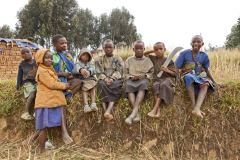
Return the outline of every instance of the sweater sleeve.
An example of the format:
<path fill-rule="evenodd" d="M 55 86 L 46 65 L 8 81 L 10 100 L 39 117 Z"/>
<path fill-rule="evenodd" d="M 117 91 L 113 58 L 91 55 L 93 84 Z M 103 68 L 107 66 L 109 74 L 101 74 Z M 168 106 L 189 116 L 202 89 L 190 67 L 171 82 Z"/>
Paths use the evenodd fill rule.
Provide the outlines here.
<path fill-rule="evenodd" d="M 96 73 L 99 80 L 103 80 L 107 77 L 104 73 L 104 70 L 102 66 L 101 67 L 101 63 L 99 59 L 95 61 L 95 72 L 96 70 L 95 74 Z"/>
<path fill-rule="evenodd" d="M 22 85 L 23 81 L 23 70 L 21 66 L 22 65 L 19 65 L 17 77 L 17 81 L 16 88 L 18 91 Z"/>
<path fill-rule="evenodd" d="M 124 67 L 124 77 L 126 80 L 131 78 L 132 77 L 129 73 L 129 60 L 128 58 L 125 62 Z"/>
<path fill-rule="evenodd" d="M 123 60 L 119 57 L 118 59 L 117 57 L 116 65 L 116 69 L 113 73 L 111 77 L 111 78 L 115 80 L 120 79 L 122 78 L 123 70 Z"/>
<path fill-rule="evenodd" d="M 153 73 L 154 73 L 154 69 L 152 61 L 149 59 L 148 61 L 149 65 L 149 69 L 147 73 L 146 72 L 146 76 L 148 79 L 152 79 Z"/>
<path fill-rule="evenodd" d="M 66 88 L 66 84 L 58 81 L 59 80 L 54 79 L 53 75 L 52 77 L 51 74 L 47 71 L 43 71 L 37 75 L 39 76 L 37 77 L 40 82 L 44 84 L 47 88 L 54 90 L 65 90 Z"/>
<path fill-rule="evenodd" d="M 95 70 L 95 66 L 94 61 L 90 61 L 89 63 L 89 67 L 88 70 L 89 70 L 91 75 L 95 75 L 96 71 Z"/>

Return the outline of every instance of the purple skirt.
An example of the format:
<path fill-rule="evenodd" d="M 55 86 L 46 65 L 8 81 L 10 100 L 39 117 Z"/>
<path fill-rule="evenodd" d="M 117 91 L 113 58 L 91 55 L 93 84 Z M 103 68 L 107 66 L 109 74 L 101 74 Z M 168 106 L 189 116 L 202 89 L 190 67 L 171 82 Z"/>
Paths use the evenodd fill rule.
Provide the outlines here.
<path fill-rule="evenodd" d="M 62 107 L 56 107 L 52 108 L 39 108 L 35 109 L 35 126 L 37 130 L 41 129 L 54 127 L 61 126 L 62 120 Z"/>

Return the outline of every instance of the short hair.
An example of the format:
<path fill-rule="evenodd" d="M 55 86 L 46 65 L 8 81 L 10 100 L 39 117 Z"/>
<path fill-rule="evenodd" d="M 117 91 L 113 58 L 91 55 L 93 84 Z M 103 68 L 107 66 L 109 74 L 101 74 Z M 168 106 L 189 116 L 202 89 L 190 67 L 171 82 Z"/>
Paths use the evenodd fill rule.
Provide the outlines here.
<path fill-rule="evenodd" d="M 23 47 L 20 52 L 22 54 L 27 52 L 30 53 L 31 52 L 30 48 L 26 47 Z"/>
<path fill-rule="evenodd" d="M 133 44 L 133 48 L 136 44 L 141 43 L 144 45 L 145 48 L 145 43 L 141 40 L 136 40 Z"/>
<path fill-rule="evenodd" d="M 55 34 L 57 35 L 54 35 L 52 39 L 52 43 L 55 44 L 57 43 L 59 39 L 64 38 L 66 38 L 64 36 L 60 34 Z"/>
<path fill-rule="evenodd" d="M 163 45 L 165 49 L 165 44 L 162 42 L 157 42 L 153 45 L 155 46 L 156 45 Z"/>
<path fill-rule="evenodd" d="M 191 40 L 192 43 L 193 39 L 197 38 L 201 39 L 202 43 L 203 41 L 203 37 L 200 35 L 194 35 Z"/>
<path fill-rule="evenodd" d="M 112 40 L 111 39 L 107 39 L 103 42 L 102 46 L 103 44 L 103 49 L 107 43 L 112 43 L 112 44 L 114 48 L 114 44 Z"/>

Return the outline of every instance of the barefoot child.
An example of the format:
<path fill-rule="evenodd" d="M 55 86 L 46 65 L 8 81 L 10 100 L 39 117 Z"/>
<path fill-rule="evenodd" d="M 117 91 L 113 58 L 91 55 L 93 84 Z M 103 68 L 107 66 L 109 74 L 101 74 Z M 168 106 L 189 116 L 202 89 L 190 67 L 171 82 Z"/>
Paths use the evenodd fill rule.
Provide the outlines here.
<path fill-rule="evenodd" d="M 65 119 L 64 108 L 67 104 L 66 99 L 62 91 L 69 89 L 70 87 L 69 83 L 65 83 L 59 82 L 57 75 L 52 66 L 52 55 L 50 51 L 46 49 L 42 49 L 37 52 L 35 57 L 38 68 L 36 76 L 37 86 L 37 91 L 35 105 L 35 116 L 36 114 L 35 123 L 36 127 L 39 141 L 40 145 L 40 151 L 43 152 L 46 140 L 46 132 L 47 128 L 61 126 L 62 130 L 62 135 L 64 143 L 68 144 L 73 141 L 68 134 L 66 127 Z"/>
<path fill-rule="evenodd" d="M 114 49 L 114 45 L 112 40 L 106 39 L 103 44 L 104 54 L 104 55 L 97 57 L 95 63 L 96 67 L 96 71 L 98 78 L 98 89 L 102 103 L 103 108 L 105 112 L 104 115 L 107 121 L 111 121 L 114 118 L 112 114 L 112 111 L 115 104 L 120 98 L 121 97 L 123 80 L 122 79 L 123 66 L 123 62 L 120 56 L 113 54 Z"/>
<path fill-rule="evenodd" d="M 152 76 L 153 72 L 153 64 L 149 58 L 144 56 L 143 53 L 145 49 L 144 43 L 141 41 L 136 41 L 133 46 L 133 50 L 135 53 L 135 55 L 128 58 L 125 63 L 124 70 L 126 81 L 126 93 L 128 94 L 128 98 L 130 103 L 133 108 L 132 112 L 128 118 L 126 118 L 125 122 L 131 126 L 132 122 L 136 122 L 140 121 L 140 116 L 138 112 L 139 109 L 142 101 L 143 101 L 145 94 L 145 93 L 148 89 L 149 80 Z"/>
<path fill-rule="evenodd" d="M 167 105 L 171 104 L 173 100 L 175 87 L 175 78 L 176 74 L 174 64 L 172 60 L 169 64 L 167 68 L 162 66 L 166 60 L 167 58 L 163 56 L 166 50 L 165 45 L 165 44 L 161 42 L 158 42 L 154 44 L 154 50 L 149 52 L 145 52 L 144 55 L 149 57 L 153 63 L 154 67 L 153 80 L 153 93 L 155 101 L 155 104 L 151 112 L 148 113 L 148 116 L 157 118 L 160 117 L 160 107 L 163 102 Z M 160 71 L 164 71 L 161 77 L 157 77 L 157 75 Z M 150 55 L 147 54 L 154 52 L 156 56 Z"/>
<path fill-rule="evenodd" d="M 22 86 L 24 94 L 24 98 L 26 99 L 26 103 L 25 112 L 21 116 L 22 119 L 26 120 L 30 120 L 34 119 L 33 114 L 34 108 L 34 104 L 36 93 L 36 83 L 35 79 L 37 68 L 36 62 L 35 61 L 32 57 L 32 53 L 30 49 L 26 47 L 25 47 L 21 49 L 21 55 L 22 59 L 23 59 L 19 65 L 17 79 L 17 85 L 16 87 L 18 91 Z"/>
<path fill-rule="evenodd" d="M 209 70 L 210 64 L 210 62 L 208 56 L 205 52 L 200 51 L 200 48 L 204 45 L 202 37 L 199 35 L 197 35 L 192 38 L 191 44 L 192 48 L 193 49 L 189 49 L 182 52 L 180 54 L 176 61 L 176 65 L 179 70 L 180 68 L 183 74 L 183 77 L 187 91 L 191 100 L 193 109 L 192 113 L 202 118 L 206 114 L 200 110 L 202 104 L 207 93 L 208 89 L 214 91 L 215 82 Z M 196 94 L 196 98 L 195 100 L 195 96 Z"/>
<path fill-rule="evenodd" d="M 84 105 L 84 112 L 87 113 L 93 111 L 97 111 L 98 109 L 96 103 L 96 88 L 97 80 L 95 74 L 95 65 L 90 52 L 88 49 L 82 49 L 78 57 L 79 62 L 76 63 L 72 73 L 79 77 L 79 79 L 83 82 L 82 86 L 82 90 Z M 88 96 L 89 92 L 91 96 L 91 104 L 89 107 L 88 100 Z"/>

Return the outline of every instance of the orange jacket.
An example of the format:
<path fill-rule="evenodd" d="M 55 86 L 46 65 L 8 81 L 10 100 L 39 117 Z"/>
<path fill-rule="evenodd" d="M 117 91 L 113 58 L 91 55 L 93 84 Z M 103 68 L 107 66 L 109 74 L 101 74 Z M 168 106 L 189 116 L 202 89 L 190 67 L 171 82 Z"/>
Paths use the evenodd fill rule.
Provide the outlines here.
<path fill-rule="evenodd" d="M 59 82 L 58 77 L 56 73 L 52 67 L 47 67 L 43 65 L 43 60 L 45 53 L 50 50 L 44 49 L 40 49 L 36 54 L 35 58 L 38 65 L 38 68 L 36 76 L 37 88 L 37 92 L 35 102 L 35 108 L 50 108 L 67 105 L 66 99 L 62 91 L 66 89 L 66 84 L 61 82 Z"/>
<path fill-rule="evenodd" d="M 58 81 L 58 78 L 56 74 L 51 68 L 43 66 L 40 65 L 38 68 L 36 77 L 37 85 L 37 91 L 35 103 L 35 108 L 49 108 L 67 105 L 66 99 L 62 91 L 66 89 L 66 84 L 63 83 Z"/>

